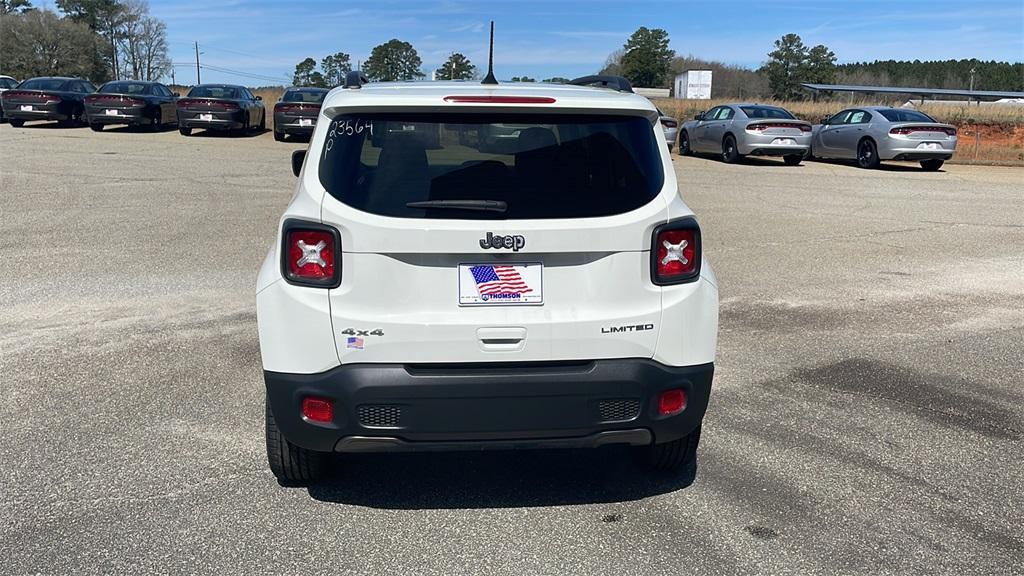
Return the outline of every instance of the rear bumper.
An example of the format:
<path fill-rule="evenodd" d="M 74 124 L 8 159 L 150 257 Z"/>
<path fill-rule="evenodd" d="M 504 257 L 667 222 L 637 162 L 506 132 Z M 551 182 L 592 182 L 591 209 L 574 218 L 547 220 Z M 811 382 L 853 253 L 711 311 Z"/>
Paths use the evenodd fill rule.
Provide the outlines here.
<path fill-rule="evenodd" d="M 877 144 L 879 159 L 884 160 L 914 160 L 939 159 L 948 160 L 954 155 L 957 143 L 957 137 L 930 139 L 913 139 L 903 136 L 889 136 L 880 140 Z M 925 144 L 937 147 L 934 149 L 922 149 L 918 147 Z"/>
<path fill-rule="evenodd" d="M 153 115 L 144 108 L 140 108 L 118 109 L 118 115 L 110 115 L 106 114 L 107 108 L 99 107 L 86 106 L 86 112 L 88 123 L 93 124 L 147 124 L 152 121 Z"/>
<path fill-rule="evenodd" d="M 667 442 L 687 435 L 700 424 L 707 407 L 713 374 L 713 364 L 684 367 L 667 366 L 647 359 L 619 359 L 574 363 L 508 363 L 447 365 L 347 364 L 319 374 L 305 375 L 264 372 L 268 399 L 279 429 L 290 442 L 311 450 L 349 452 L 443 450 L 475 450 L 492 448 L 589 447 L 611 444 L 643 445 Z M 334 401 L 334 420 L 326 424 L 308 421 L 301 416 L 302 400 L 309 395 Z M 657 413 L 658 394 L 662 391 L 681 387 L 687 394 L 686 408 L 679 414 L 665 418 Z"/>
<path fill-rule="evenodd" d="M 28 121 L 39 120 L 61 121 L 69 119 L 68 114 L 62 113 L 58 108 L 48 109 L 43 109 L 28 111 L 21 110 L 17 108 L 7 108 L 4 112 L 4 117 L 7 119 L 24 120 Z"/>
<path fill-rule="evenodd" d="M 787 135 L 755 134 L 744 131 L 741 137 L 737 138 L 737 147 L 740 153 L 746 155 L 775 156 L 806 154 L 810 148 L 811 137 L 809 133 L 798 135 Z M 783 143 L 778 140 L 791 140 L 791 143 Z"/>
<path fill-rule="evenodd" d="M 302 119 L 307 119 L 312 120 L 312 125 L 304 126 L 299 124 L 300 117 L 294 116 L 288 116 L 278 113 L 274 113 L 274 129 L 279 132 L 289 134 L 308 135 L 312 134 L 315 128 L 316 120 L 316 116 L 307 117 Z"/>
<path fill-rule="evenodd" d="M 213 113 L 212 120 L 202 120 L 197 117 L 200 112 L 187 111 L 189 112 L 179 112 L 177 114 L 179 126 L 185 128 L 199 128 L 211 130 L 235 130 L 245 128 L 244 116 L 241 112 L 221 113 Z"/>

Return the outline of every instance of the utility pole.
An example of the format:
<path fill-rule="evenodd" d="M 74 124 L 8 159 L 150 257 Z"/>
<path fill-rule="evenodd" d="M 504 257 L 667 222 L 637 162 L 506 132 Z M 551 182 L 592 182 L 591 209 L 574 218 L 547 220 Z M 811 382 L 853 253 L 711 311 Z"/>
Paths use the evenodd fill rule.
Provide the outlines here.
<path fill-rule="evenodd" d="M 196 65 L 197 85 L 201 84 L 200 73 L 200 65 L 198 43 L 196 40 L 195 45 Z"/>
<path fill-rule="evenodd" d="M 970 70 L 970 87 L 969 89 L 972 93 L 974 90 L 975 76 L 976 72 L 976 68 L 972 66 Z M 979 107 L 980 105 L 980 99 L 979 101 Z"/>
<path fill-rule="evenodd" d="M 172 86 L 176 86 L 174 65 L 171 66 Z"/>

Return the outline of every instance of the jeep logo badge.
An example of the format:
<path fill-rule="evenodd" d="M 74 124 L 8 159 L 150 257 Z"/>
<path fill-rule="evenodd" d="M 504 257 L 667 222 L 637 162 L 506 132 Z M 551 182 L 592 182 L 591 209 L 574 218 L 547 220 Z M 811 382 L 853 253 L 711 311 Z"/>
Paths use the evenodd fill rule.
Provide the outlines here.
<path fill-rule="evenodd" d="M 521 235 L 510 235 L 502 236 L 487 232 L 486 237 L 479 240 L 481 248 L 486 249 L 495 248 L 493 249 L 509 248 L 516 252 L 525 246 L 525 238 Z"/>

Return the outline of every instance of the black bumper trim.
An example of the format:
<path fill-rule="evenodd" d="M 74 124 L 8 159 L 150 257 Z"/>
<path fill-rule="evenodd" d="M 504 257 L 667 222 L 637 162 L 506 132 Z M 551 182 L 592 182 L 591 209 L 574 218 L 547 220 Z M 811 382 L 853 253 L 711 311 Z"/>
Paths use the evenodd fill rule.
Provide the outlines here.
<path fill-rule="evenodd" d="M 666 366 L 648 359 L 612 359 L 587 362 L 545 363 L 501 363 L 440 365 L 362 364 L 343 365 L 319 374 L 291 374 L 264 372 L 268 401 L 279 429 L 289 441 L 307 449 L 322 451 L 360 451 L 466 450 L 524 447 L 585 447 L 614 443 L 638 445 L 671 441 L 687 435 L 700 424 L 708 404 L 714 368 L 713 363 L 683 367 Z M 302 399 L 308 396 L 327 398 L 335 402 L 333 422 L 323 424 L 307 421 L 301 415 Z M 681 414 L 665 417 L 658 413 L 657 401 L 660 391 L 681 387 L 687 393 L 687 405 Z M 600 403 L 633 398 L 640 403 L 640 411 L 627 420 L 602 421 Z M 376 423 L 361 421 L 359 407 L 399 407 L 401 419 L 384 427 Z"/>
<path fill-rule="evenodd" d="M 361 452 L 402 452 L 425 451 L 458 451 L 520 449 L 555 449 L 594 448 L 606 445 L 616 444 L 636 446 L 650 445 L 653 440 L 651 431 L 642 429 L 604 431 L 581 437 L 510 440 L 432 442 L 409 442 L 395 437 L 347 436 L 338 441 L 334 448 L 336 452 L 356 453 Z"/>

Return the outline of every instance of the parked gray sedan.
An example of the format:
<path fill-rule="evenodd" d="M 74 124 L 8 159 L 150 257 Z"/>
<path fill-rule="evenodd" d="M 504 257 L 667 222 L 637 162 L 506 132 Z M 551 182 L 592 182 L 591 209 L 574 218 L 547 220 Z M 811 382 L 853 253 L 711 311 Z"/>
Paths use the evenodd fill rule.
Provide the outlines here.
<path fill-rule="evenodd" d="M 680 154 L 685 155 L 693 153 L 712 153 L 721 154 L 722 160 L 728 163 L 739 162 L 745 155 L 770 156 L 782 156 L 787 165 L 798 165 L 809 152 L 812 127 L 810 123 L 798 119 L 785 109 L 779 107 L 756 104 L 725 104 L 698 115 L 684 123 L 680 133 Z"/>
<path fill-rule="evenodd" d="M 955 126 L 939 123 L 927 114 L 910 109 L 870 106 L 846 109 L 814 126 L 812 142 L 812 155 L 817 158 L 854 159 L 861 168 L 877 168 L 881 160 L 902 160 L 919 161 L 924 170 L 935 171 L 954 155 L 957 141 L 957 131 Z"/>

